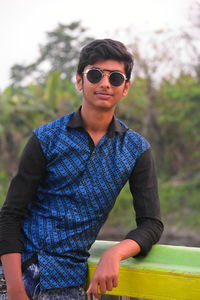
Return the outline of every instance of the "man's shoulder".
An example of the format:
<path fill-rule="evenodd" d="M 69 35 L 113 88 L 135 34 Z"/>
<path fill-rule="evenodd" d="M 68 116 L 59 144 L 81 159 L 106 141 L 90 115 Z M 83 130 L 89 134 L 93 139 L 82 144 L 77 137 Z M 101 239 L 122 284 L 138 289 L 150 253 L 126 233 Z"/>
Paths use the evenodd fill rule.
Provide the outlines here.
<path fill-rule="evenodd" d="M 127 132 L 130 137 L 136 140 L 143 140 L 147 141 L 147 139 L 141 134 L 134 130 L 130 128 L 129 128 Z"/>
<path fill-rule="evenodd" d="M 130 128 L 125 123 L 118 119 L 116 120 L 120 123 L 121 127 L 125 128 L 126 130 L 126 132 L 128 135 L 129 136 L 136 139 L 143 140 L 143 139 L 146 140 L 146 138 L 144 137 L 139 133 Z"/>
<path fill-rule="evenodd" d="M 138 150 L 141 153 L 145 152 L 147 150 L 151 147 L 149 142 L 148 141 L 144 136 L 130 128 L 125 124 L 121 121 L 119 119 L 120 125 L 127 129 L 126 133 L 125 134 L 127 138 L 127 143 L 134 145 Z"/>
<path fill-rule="evenodd" d="M 50 122 L 44 124 L 34 129 L 33 132 L 37 135 L 35 136 L 45 135 L 57 133 L 58 133 L 60 129 L 60 131 L 65 130 L 68 123 L 71 117 L 74 113 L 70 113 L 66 115 L 65 115 Z"/>

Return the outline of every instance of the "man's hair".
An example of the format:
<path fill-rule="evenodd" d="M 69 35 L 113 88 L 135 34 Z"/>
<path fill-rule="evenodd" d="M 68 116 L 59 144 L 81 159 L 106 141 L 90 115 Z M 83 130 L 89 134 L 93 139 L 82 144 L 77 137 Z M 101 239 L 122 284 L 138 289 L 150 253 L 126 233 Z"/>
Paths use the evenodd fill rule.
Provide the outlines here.
<path fill-rule="evenodd" d="M 78 66 L 77 71 L 78 74 L 81 75 L 87 65 L 90 65 L 94 64 L 99 61 L 111 59 L 122 62 L 124 63 L 127 80 L 130 80 L 132 70 L 134 62 L 133 60 L 133 56 L 131 54 L 126 48 L 122 42 L 110 39 L 97 39 L 84 46 L 82 49 L 80 53 Z"/>

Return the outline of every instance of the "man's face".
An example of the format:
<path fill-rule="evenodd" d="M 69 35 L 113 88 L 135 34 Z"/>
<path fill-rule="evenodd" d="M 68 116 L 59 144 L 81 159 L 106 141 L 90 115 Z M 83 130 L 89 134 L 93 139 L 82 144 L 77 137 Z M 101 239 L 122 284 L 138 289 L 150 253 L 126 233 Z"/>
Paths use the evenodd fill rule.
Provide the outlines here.
<path fill-rule="evenodd" d="M 101 61 L 94 63 L 96 64 L 85 66 L 84 73 L 89 69 L 94 68 L 98 68 L 102 70 L 107 70 L 103 72 L 103 76 L 100 81 L 96 83 L 92 83 L 87 79 L 87 75 L 85 73 L 82 77 L 77 74 L 77 86 L 79 90 L 82 90 L 83 94 L 83 105 L 87 105 L 88 107 L 92 107 L 97 109 L 110 110 L 114 110 L 115 106 L 121 99 L 123 97 L 127 95 L 130 84 L 130 81 L 125 81 L 119 86 L 115 86 L 111 84 L 109 80 L 109 76 L 110 72 L 114 71 L 118 71 L 125 74 L 125 70 L 124 63 L 114 60 L 104 60 L 106 61 Z"/>

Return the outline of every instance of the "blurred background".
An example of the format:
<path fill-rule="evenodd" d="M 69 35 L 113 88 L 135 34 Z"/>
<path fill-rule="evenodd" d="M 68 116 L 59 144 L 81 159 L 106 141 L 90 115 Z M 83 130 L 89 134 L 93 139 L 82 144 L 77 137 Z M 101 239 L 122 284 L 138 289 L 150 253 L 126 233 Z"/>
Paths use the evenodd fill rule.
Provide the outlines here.
<path fill-rule="evenodd" d="M 0 64 L 1 68 L 0 79 L 0 207 L 4 201 L 9 182 L 15 173 L 20 154 L 31 133 L 32 129 L 77 109 L 81 104 L 81 96 L 76 90 L 74 78 L 80 49 L 91 40 L 98 38 L 111 38 L 121 40 L 135 56 L 133 82 L 128 95 L 117 107 L 116 115 L 130 127 L 146 137 L 151 143 L 157 168 L 162 217 L 166 228 L 160 243 L 165 244 L 193 246 L 200 246 L 199 230 L 200 226 L 200 82 L 200 1 L 190 0 L 126 0 L 122 2 L 113 0 L 96 2 L 89 0 L 82 1 L 50 0 L 36 1 L 24 0 L 8 0 L 0 2 L 0 33 L 1 49 Z M 131 194 L 127 184 L 120 194 L 108 220 L 100 232 L 99 239 L 119 240 L 135 225 Z"/>

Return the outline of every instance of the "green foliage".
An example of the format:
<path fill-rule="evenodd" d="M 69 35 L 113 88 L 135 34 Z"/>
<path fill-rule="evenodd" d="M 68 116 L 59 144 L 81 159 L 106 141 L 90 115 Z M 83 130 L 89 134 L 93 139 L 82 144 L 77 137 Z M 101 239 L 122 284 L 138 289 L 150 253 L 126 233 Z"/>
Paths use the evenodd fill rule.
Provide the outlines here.
<path fill-rule="evenodd" d="M 174 175 L 185 170 L 185 172 L 198 170 L 199 166 L 199 157 L 200 153 L 198 150 L 198 146 L 200 139 L 200 89 L 199 84 L 193 77 L 182 74 L 176 82 L 164 81 L 160 89 L 160 97 L 161 101 L 158 107 L 158 118 L 160 127 L 162 132 L 164 147 L 164 157 L 163 164 L 165 172 L 170 175 Z"/>
<path fill-rule="evenodd" d="M 159 191 L 162 217 L 166 226 L 178 226 L 182 228 L 191 227 L 200 227 L 200 220 L 199 216 L 200 206 L 200 177 L 198 173 L 193 179 L 174 179 L 170 181 L 160 181 L 159 186 Z M 128 183 L 122 190 L 111 212 L 107 221 L 107 225 L 113 227 L 117 228 L 121 226 L 127 230 L 134 228 L 135 224 L 133 205 L 133 201 L 131 193 L 130 194 Z"/>
<path fill-rule="evenodd" d="M 160 185 L 160 194 L 162 214 L 164 218 L 166 218 L 168 225 L 176 225 L 183 227 L 187 227 L 200 226 L 199 212 L 200 210 L 200 179 L 199 174 L 193 177 L 195 178 L 185 180 L 177 179 L 172 180 L 168 182 L 162 182 Z"/>
<path fill-rule="evenodd" d="M 12 177 L 16 169 L 17 162 L 21 151 L 33 129 L 43 124 L 53 120 L 60 116 L 64 113 L 68 113 L 78 108 L 80 104 L 80 97 L 77 93 L 73 83 L 67 79 L 63 80 L 59 72 L 52 72 L 48 78 L 44 85 L 38 85 L 30 84 L 25 87 L 17 88 L 8 87 L 0 96 L 0 104 L 2 111 L 0 115 L 0 151 L 1 153 L 0 168 L 6 172 L 8 179 Z"/>
<path fill-rule="evenodd" d="M 127 183 L 121 191 L 111 212 L 108 219 L 107 223 L 111 226 L 113 227 L 122 226 L 128 229 L 128 230 L 134 227 L 135 225 L 135 219 L 134 217 L 135 213 L 133 207 L 133 201 L 132 196 L 129 189 L 129 185 Z"/>
<path fill-rule="evenodd" d="M 148 96 L 146 92 L 146 86 L 147 82 L 146 80 L 141 78 L 137 78 L 134 84 L 130 86 L 129 92 L 127 96 L 118 104 L 117 110 L 116 112 L 118 117 L 124 122 L 130 126 L 130 128 L 134 128 L 134 130 L 139 132 L 142 133 L 144 128 L 144 115 L 146 111 L 148 103 Z"/>
<path fill-rule="evenodd" d="M 0 208 L 3 203 L 5 199 L 6 192 L 8 183 L 8 177 L 6 172 L 2 171 L 0 173 Z"/>

